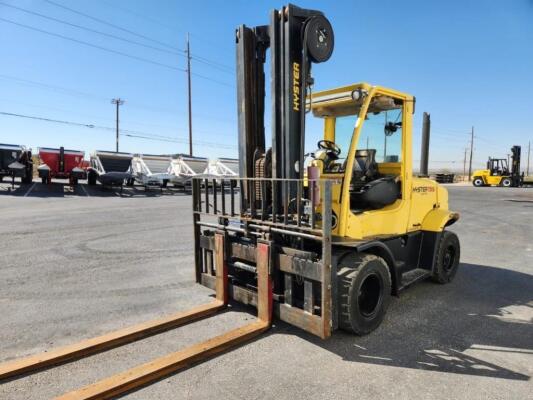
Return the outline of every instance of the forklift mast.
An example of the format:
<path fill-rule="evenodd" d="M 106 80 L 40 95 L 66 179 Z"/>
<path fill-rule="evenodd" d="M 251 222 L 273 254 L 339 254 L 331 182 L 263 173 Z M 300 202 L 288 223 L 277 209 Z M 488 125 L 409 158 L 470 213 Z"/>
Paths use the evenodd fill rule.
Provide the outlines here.
<path fill-rule="evenodd" d="M 515 145 L 511 148 L 512 156 L 511 174 L 512 184 L 515 188 L 523 185 L 524 175 L 520 173 L 521 151 L 521 146 Z"/>
<path fill-rule="evenodd" d="M 270 17 L 270 25 L 258 26 L 251 28 L 244 25 L 239 26 L 236 32 L 239 140 L 240 177 L 245 178 L 269 177 L 287 179 L 303 179 L 303 170 L 305 135 L 306 96 L 313 81 L 310 74 L 311 64 L 327 61 L 332 54 L 334 42 L 333 31 L 330 23 L 320 11 L 304 9 L 290 4 L 278 10 L 272 10 Z M 271 85 L 272 144 L 270 152 L 266 149 L 265 142 L 264 113 L 265 109 L 265 81 L 264 66 L 266 59 L 266 51 L 270 48 L 271 65 Z M 249 194 L 244 191 L 245 201 Z M 291 194 L 282 192 L 282 197 Z"/>

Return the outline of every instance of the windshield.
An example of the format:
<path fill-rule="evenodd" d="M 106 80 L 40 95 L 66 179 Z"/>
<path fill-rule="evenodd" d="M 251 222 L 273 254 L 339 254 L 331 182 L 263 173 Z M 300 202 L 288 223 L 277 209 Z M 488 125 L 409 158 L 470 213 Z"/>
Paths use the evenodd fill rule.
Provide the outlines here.
<path fill-rule="evenodd" d="M 379 163 L 401 162 L 402 138 L 402 109 L 392 109 L 390 110 L 372 113 L 368 113 L 360 135 L 357 150 L 362 150 L 371 149 L 375 150 L 375 161 Z"/>
<path fill-rule="evenodd" d="M 341 151 L 338 162 L 343 164 L 346 159 L 349 152 L 351 142 L 356 121 L 358 117 L 357 115 L 351 115 L 347 116 L 337 117 L 335 120 L 335 143 L 340 147 Z"/>

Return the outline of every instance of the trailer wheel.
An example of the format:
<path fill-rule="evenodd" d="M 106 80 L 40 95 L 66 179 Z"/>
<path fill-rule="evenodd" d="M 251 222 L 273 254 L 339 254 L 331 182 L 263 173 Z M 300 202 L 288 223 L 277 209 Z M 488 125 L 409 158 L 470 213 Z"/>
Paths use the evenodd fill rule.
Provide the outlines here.
<path fill-rule="evenodd" d="M 474 177 L 473 182 L 473 186 L 478 187 L 484 186 L 484 182 L 482 178 L 480 177 Z"/>
<path fill-rule="evenodd" d="M 501 182 L 501 186 L 506 187 L 511 187 L 512 183 L 512 180 L 509 178 L 503 178 Z"/>
<path fill-rule="evenodd" d="M 88 173 L 87 180 L 88 185 L 96 185 L 96 175 L 93 171 L 89 171 Z"/>
<path fill-rule="evenodd" d="M 339 328 L 364 336 L 376 329 L 381 323 L 386 313 L 389 304 L 391 293 L 391 279 L 388 267 L 383 259 L 374 255 L 362 253 L 348 255 L 341 261 L 338 276 L 338 296 Z"/>
<path fill-rule="evenodd" d="M 448 283 L 452 281 L 458 269 L 460 256 L 460 245 L 459 240 L 456 234 L 450 231 L 444 231 L 441 236 L 438 246 L 436 258 L 432 273 L 431 279 L 435 282 L 442 284 Z"/>

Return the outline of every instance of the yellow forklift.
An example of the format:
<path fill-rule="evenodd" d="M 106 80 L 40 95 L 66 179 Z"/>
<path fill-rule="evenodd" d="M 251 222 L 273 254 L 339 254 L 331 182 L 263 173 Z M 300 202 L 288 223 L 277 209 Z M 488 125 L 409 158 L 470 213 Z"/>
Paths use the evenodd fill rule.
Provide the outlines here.
<path fill-rule="evenodd" d="M 474 171 L 472 175 L 472 182 L 475 187 L 489 186 L 518 187 L 522 186 L 524 182 L 524 174 L 520 173 L 521 147 L 516 145 L 511 148 L 512 155 L 511 170 L 509 168 L 507 159 L 498 159 L 489 157 L 486 169 Z"/>
<path fill-rule="evenodd" d="M 212 179 L 196 178 L 192 179 L 195 269 L 197 282 L 215 290 L 215 301 L 191 310 L 117 331 L 62 348 L 0 365 L 0 379 L 9 378 L 114 347 L 209 316 L 225 308 L 231 300 L 257 307 L 257 321 L 157 359 L 66 394 L 60 399 L 92 399 L 113 398 L 231 348 L 263 332 L 270 327 L 274 317 L 326 340 L 337 328 L 360 335 L 368 334 L 379 327 L 386 313 L 390 299 L 415 282 L 428 278 L 442 284 L 450 282 L 457 272 L 460 256 L 459 238 L 447 228 L 459 219 L 458 213 L 449 210 L 447 190 L 432 180 L 412 174 L 412 124 L 416 99 L 411 95 L 383 87 L 360 83 L 312 93 L 311 66 L 329 60 L 334 48 L 333 28 L 322 12 L 289 5 L 271 12 L 269 25 L 250 27 L 242 25 L 236 30 L 240 177 Z M 268 50 L 270 50 L 271 146 L 266 145 L 264 124 L 265 104 L 265 65 Z M 305 153 L 306 118 L 311 115 L 322 122 L 323 136 L 312 153 Z"/>

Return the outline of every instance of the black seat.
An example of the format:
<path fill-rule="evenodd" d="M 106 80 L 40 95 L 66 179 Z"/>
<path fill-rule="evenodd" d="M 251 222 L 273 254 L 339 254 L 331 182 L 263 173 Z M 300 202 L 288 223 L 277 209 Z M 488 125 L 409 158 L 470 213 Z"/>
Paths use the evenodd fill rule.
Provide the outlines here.
<path fill-rule="evenodd" d="M 380 209 L 395 202 L 400 197 L 401 191 L 400 184 L 396 177 L 392 176 L 387 176 L 369 182 L 359 189 L 358 191 L 350 192 L 350 205 L 351 209 L 360 211 Z"/>
<path fill-rule="evenodd" d="M 393 176 L 380 176 L 378 169 L 378 165 L 375 159 L 376 153 L 376 149 L 363 149 L 356 151 L 351 183 L 350 186 L 350 203 L 351 209 L 360 212 L 367 210 L 378 209 L 393 203 L 400 197 L 401 189 L 398 180 Z"/>
<path fill-rule="evenodd" d="M 376 149 L 363 149 L 359 150 L 356 150 L 351 182 L 350 189 L 351 192 L 360 190 L 363 186 L 369 182 L 378 178 L 379 176 L 377 163 L 375 159 L 376 153 Z"/>

